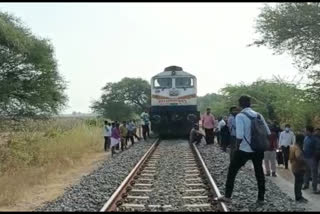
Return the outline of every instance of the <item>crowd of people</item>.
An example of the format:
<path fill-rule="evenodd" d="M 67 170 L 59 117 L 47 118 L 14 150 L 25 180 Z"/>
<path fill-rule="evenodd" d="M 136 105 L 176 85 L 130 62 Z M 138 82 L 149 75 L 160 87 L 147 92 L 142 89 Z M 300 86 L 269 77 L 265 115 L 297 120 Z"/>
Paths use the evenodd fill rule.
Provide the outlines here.
<path fill-rule="evenodd" d="M 249 159 L 252 161 L 258 186 L 258 192 L 257 203 L 263 203 L 265 192 L 265 176 L 277 177 L 276 168 L 276 163 L 283 164 L 286 170 L 289 170 L 289 162 L 295 179 L 294 184 L 294 188 L 295 198 L 297 202 L 305 202 L 309 201 L 302 196 L 302 190 L 308 189 L 311 181 L 312 185 L 312 192 L 315 194 L 320 194 L 318 189 L 319 177 L 318 171 L 320 156 L 320 130 L 308 125 L 303 132 L 294 133 L 289 123 L 285 125 L 284 130 L 281 129 L 278 122 L 266 122 L 262 114 L 251 109 L 251 99 L 247 96 L 241 96 L 238 101 L 239 106 L 232 106 L 229 110 L 229 116 L 220 117 L 216 120 L 209 107 L 201 117 L 201 124 L 204 131 L 200 130 L 199 123 L 195 124 L 190 133 L 189 139 L 191 143 L 199 144 L 203 138 L 207 144 L 213 144 L 217 142 L 223 152 L 229 152 L 229 158 L 230 162 L 227 175 L 225 189 L 225 195 L 218 199 L 230 203 L 234 185 L 235 179 L 238 172 L 246 163 Z M 130 139 L 132 145 L 136 144 L 135 137 L 139 142 L 142 138 L 137 135 L 137 131 L 141 126 L 143 139 L 146 140 L 150 136 L 149 131 L 150 121 L 147 108 L 140 116 L 140 120 L 135 120 L 123 121 L 121 124 L 117 121 L 111 122 L 105 121 L 104 130 L 104 137 L 105 141 L 104 146 L 105 152 L 110 150 L 113 157 L 116 149 L 122 151 L 128 148 L 127 144 Z M 262 150 L 257 145 L 262 144 L 266 142 Z"/>
<path fill-rule="evenodd" d="M 140 134 L 140 138 L 137 134 L 138 130 L 140 131 L 140 126 L 142 129 L 142 135 L 144 140 L 147 140 L 147 137 L 150 137 L 149 127 L 150 125 L 149 115 L 146 109 L 141 115 L 139 120 L 132 120 L 124 121 L 121 123 L 117 121 L 110 122 L 106 120 L 104 123 L 103 131 L 104 139 L 104 149 L 107 153 L 110 149 L 112 157 L 116 152 L 116 150 L 121 151 L 128 149 L 128 142 L 130 139 L 132 145 L 141 140 L 141 132 Z"/>
<path fill-rule="evenodd" d="M 190 143 L 199 144 L 203 138 L 207 144 L 213 144 L 217 142 L 223 152 L 227 152 L 228 147 L 230 163 L 227 176 L 225 190 L 225 195 L 219 199 L 230 203 L 236 176 L 241 167 L 245 165 L 248 160 L 252 161 L 258 186 L 258 192 L 257 203 L 263 203 L 265 192 L 265 176 L 277 177 L 276 167 L 276 163 L 284 165 L 285 170 L 289 170 L 289 162 L 295 179 L 294 188 L 295 198 L 297 202 L 305 202 L 309 201 L 302 196 L 302 190 L 308 189 L 310 181 L 312 181 L 312 192 L 315 194 L 320 194 L 317 188 L 319 179 L 318 171 L 320 156 L 320 128 L 315 129 L 311 126 L 307 126 L 305 130 L 300 132 L 294 133 L 289 124 L 285 125 L 284 130 L 281 129 L 278 122 L 266 122 L 263 116 L 251 108 L 251 102 L 250 97 L 241 95 L 238 106 L 232 106 L 229 110 L 229 116 L 220 117 L 216 120 L 209 107 L 201 117 L 202 131 L 196 123 L 190 133 Z M 260 119 L 260 126 L 264 126 L 264 129 L 267 134 L 267 147 L 262 151 L 253 149 L 253 131 L 252 126 L 258 124 L 252 121 L 256 118 Z"/>

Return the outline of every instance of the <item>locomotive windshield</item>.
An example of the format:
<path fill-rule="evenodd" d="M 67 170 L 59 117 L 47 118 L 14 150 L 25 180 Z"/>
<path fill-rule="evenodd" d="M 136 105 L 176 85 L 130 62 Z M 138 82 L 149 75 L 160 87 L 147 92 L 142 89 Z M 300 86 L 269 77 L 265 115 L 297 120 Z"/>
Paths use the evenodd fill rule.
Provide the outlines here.
<path fill-rule="evenodd" d="M 154 79 L 154 87 L 159 88 L 171 88 L 172 86 L 172 79 L 170 78 L 156 78 L 158 79 Z"/>
<path fill-rule="evenodd" d="M 187 77 L 179 77 L 181 78 L 176 78 L 175 80 L 175 84 L 176 88 L 184 88 L 193 87 L 194 85 L 194 83 L 193 78 Z"/>

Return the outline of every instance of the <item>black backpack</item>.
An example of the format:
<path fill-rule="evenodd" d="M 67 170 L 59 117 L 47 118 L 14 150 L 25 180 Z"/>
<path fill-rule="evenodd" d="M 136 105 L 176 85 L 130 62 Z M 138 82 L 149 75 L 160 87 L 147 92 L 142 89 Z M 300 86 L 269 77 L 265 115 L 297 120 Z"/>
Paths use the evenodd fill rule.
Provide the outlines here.
<path fill-rule="evenodd" d="M 267 129 L 262 119 L 261 120 L 261 116 L 259 113 L 256 118 L 251 116 L 246 112 L 240 112 L 242 113 L 248 117 L 251 121 L 251 143 L 249 143 L 247 139 L 244 136 L 245 141 L 249 144 L 252 150 L 256 152 L 262 152 L 266 151 L 269 147 L 270 144 L 269 141 Z"/>

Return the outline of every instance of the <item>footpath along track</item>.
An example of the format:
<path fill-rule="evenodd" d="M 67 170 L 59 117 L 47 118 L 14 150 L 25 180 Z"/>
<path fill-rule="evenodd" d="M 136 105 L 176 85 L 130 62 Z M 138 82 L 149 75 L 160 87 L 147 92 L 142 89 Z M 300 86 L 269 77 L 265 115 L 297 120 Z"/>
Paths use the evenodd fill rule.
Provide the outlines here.
<path fill-rule="evenodd" d="M 224 203 L 216 201 L 215 198 L 221 196 L 219 191 L 206 166 L 196 146 L 190 144 L 185 140 L 161 140 L 157 139 L 136 165 L 109 199 L 100 211 L 104 212 L 113 211 L 193 211 L 218 211 L 227 212 L 228 210 Z"/>

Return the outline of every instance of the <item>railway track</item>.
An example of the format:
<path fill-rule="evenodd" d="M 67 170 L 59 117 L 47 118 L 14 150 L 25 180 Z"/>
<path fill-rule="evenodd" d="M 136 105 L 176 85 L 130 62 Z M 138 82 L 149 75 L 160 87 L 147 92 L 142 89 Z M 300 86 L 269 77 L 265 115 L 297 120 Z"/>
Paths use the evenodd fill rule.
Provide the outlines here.
<path fill-rule="evenodd" d="M 206 166 L 196 146 L 190 144 L 185 140 L 168 140 L 160 141 L 158 138 L 136 165 L 103 207 L 100 211 L 104 212 L 113 211 L 210 211 L 218 211 L 227 212 L 228 210 L 224 203 L 216 201 L 215 198 L 221 196 L 219 191 Z"/>

